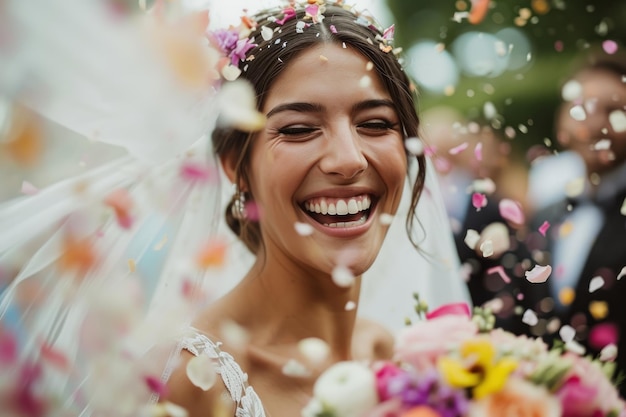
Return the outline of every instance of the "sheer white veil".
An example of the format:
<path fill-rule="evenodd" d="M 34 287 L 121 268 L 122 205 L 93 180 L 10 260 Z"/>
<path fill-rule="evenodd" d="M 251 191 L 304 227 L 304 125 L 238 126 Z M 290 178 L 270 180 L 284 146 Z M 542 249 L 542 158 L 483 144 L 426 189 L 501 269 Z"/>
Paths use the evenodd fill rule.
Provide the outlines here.
<path fill-rule="evenodd" d="M 25 363 L 42 363 L 47 402 L 66 410 L 105 410 L 114 405 L 117 415 L 131 414 L 156 382 L 151 377 L 161 370 L 149 366 L 131 374 L 133 359 L 172 337 L 190 321 L 195 311 L 232 287 L 252 263 L 253 257 L 229 231 L 223 222 L 223 208 L 231 193 L 213 155 L 209 138 L 223 102 L 220 93 L 203 85 L 182 85 L 136 24 L 116 17 L 106 2 L 59 0 L 43 2 L 11 0 L 4 2 L 0 25 L 11 32 L 13 44 L 0 46 L 0 98 L 5 106 L 5 124 L 23 114 L 40 127 L 42 141 L 61 125 L 88 140 L 124 148 L 120 156 L 53 183 L 33 194 L 10 200 L 0 204 L 0 267 L 11 280 L 0 296 L 0 341 L 10 338 L 17 346 L 14 359 L 0 378 L 0 391 L 10 388 L 15 375 L 21 375 Z M 359 313 L 394 329 L 400 328 L 413 309 L 413 291 L 433 305 L 468 299 L 434 170 L 429 166 L 425 190 L 417 210 L 419 253 L 410 244 L 404 226 L 410 195 L 408 186 L 378 260 L 364 278 Z M 126 199 L 133 203 L 129 213 L 124 212 Z M 66 258 L 69 239 L 74 256 Z M 87 372 L 98 377 L 85 379 Z"/>

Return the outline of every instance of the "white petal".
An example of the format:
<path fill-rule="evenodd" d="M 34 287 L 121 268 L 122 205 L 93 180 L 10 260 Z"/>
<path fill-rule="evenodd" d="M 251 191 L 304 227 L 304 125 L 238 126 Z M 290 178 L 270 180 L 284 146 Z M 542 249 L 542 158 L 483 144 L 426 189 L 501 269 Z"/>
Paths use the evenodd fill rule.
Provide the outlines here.
<path fill-rule="evenodd" d="M 466 233 L 466 235 L 464 239 L 465 244 L 471 249 L 475 249 L 478 242 L 480 240 L 480 236 L 477 231 L 472 229 L 468 229 Z"/>
<path fill-rule="evenodd" d="M 567 343 L 573 341 L 576 334 L 576 332 L 574 328 L 568 325 L 563 325 L 559 331 L 559 335 L 564 342 Z"/>
<path fill-rule="evenodd" d="M 310 375 L 310 371 L 301 363 L 293 359 L 289 359 L 287 363 L 282 367 L 282 373 L 287 376 L 294 377 L 305 377 Z"/>
<path fill-rule="evenodd" d="M 190 359 L 186 367 L 186 373 L 188 378 L 191 382 L 194 385 L 205 391 L 209 390 L 215 383 L 217 379 L 217 375 L 214 366 L 212 358 L 207 355 L 199 355 Z"/>
<path fill-rule="evenodd" d="M 609 114 L 609 121 L 612 127 L 615 132 L 620 133 L 626 131 L 626 114 L 621 110 L 615 110 Z"/>
<path fill-rule="evenodd" d="M 601 350 L 600 355 L 599 357 L 601 361 L 612 361 L 616 358 L 618 350 L 616 345 L 611 343 L 607 345 Z"/>
<path fill-rule="evenodd" d="M 405 147 L 410 154 L 417 156 L 422 155 L 424 151 L 424 147 L 423 143 L 419 138 L 415 137 L 411 137 L 406 139 L 405 140 Z"/>
<path fill-rule="evenodd" d="M 381 213 L 380 217 L 379 218 L 379 223 L 384 226 L 388 226 L 389 225 L 393 222 L 394 216 L 390 214 L 386 213 Z"/>
<path fill-rule="evenodd" d="M 589 286 L 589 292 L 592 293 L 603 287 L 605 282 L 603 278 L 601 276 L 597 276 L 591 279 Z"/>
<path fill-rule="evenodd" d="M 274 32 L 272 29 L 266 26 L 263 26 L 261 30 L 261 34 L 264 40 L 267 41 L 271 40 L 273 36 Z"/>
<path fill-rule="evenodd" d="M 549 265 L 543 266 L 539 265 L 535 265 L 533 269 L 525 272 L 525 276 L 528 281 L 532 283 L 541 283 L 545 282 L 548 278 L 552 271 L 552 267 Z"/>
<path fill-rule="evenodd" d="M 530 310 L 526 310 L 523 315 L 522 320 L 522 322 L 530 326 L 534 326 L 538 323 L 538 319 L 534 311 Z"/>
<path fill-rule="evenodd" d="M 354 275 L 348 267 L 339 265 L 335 267 L 332 272 L 332 279 L 335 284 L 340 287 L 345 288 L 352 286 L 354 282 Z"/>
<path fill-rule="evenodd" d="M 330 349 L 327 343 L 323 340 L 315 337 L 303 339 L 298 343 L 298 347 L 301 353 L 313 364 L 318 365 L 322 363 L 327 359 Z"/>
<path fill-rule="evenodd" d="M 314 230 L 312 226 L 309 224 L 300 222 L 296 222 L 294 226 L 297 233 L 302 236 L 308 236 L 312 235 Z"/>

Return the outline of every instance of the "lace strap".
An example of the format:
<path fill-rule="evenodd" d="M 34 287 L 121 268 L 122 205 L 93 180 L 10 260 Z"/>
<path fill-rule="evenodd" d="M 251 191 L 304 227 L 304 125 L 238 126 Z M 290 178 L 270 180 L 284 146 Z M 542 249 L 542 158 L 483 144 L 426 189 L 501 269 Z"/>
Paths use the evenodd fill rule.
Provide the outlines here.
<path fill-rule="evenodd" d="M 235 403 L 237 407 L 236 412 L 236 417 L 265 417 L 265 415 L 260 399 L 252 387 L 248 385 L 248 376 L 230 354 L 220 349 L 221 342 L 214 342 L 204 335 L 197 333 L 194 335 L 183 339 L 179 344 L 180 350 L 184 349 L 196 356 L 203 354 L 207 355 L 214 360 L 216 367 L 216 371 L 221 377 L 232 399 Z"/>

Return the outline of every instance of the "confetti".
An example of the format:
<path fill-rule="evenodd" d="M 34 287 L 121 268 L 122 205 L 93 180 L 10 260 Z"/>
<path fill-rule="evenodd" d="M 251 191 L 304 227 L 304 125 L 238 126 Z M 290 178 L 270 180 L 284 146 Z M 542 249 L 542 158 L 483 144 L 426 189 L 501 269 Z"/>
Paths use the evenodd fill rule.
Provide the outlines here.
<path fill-rule="evenodd" d="M 134 273 L 136 270 L 136 263 L 134 259 L 128 259 L 128 262 L 129 272 Z"/>
<path fill-rule="evenodd" d="M 42 343 L 40 347 L 40 351 L 42 359 L 47 363 L 51 365 L 60 370 L 65 372 L 70 370 L 70 361 L 64 352 L 54 348 L 46 343 Z"/>
<path fill-rule="evenodd" d="M 602 44 L 603 49 L 607 54 L 611 55 L 616 53 L 618 49 L 618 46 L 616 42 L 612 40 L 605 40 Z"/>
<path fill-rule="evenodd" d="M 301 363 L 294 359 L 289 359 L 282 368 L 283 375 L 291 377 L 298 377 L 302 378 L 310 375 L 310 371 Z"/>
<path fill-rule="evenodd" d="M 316 366 L 321 365 L 328 357 L 330 350 L 330 348 L 327 343 L 323 340 L 319 338 L 313 337 L 303 339 L 298 342 L 298 348 L 301 353 L 306 357 L 306 359 Z"/>
<path fill-rule="evenodd" d="M 499 266 L 492 267 L 487 270 L 487 275 L 494 274 L 498 274 L 505 283 L 510 283 L 511 281 L 510 277 L 507 275 L 502 265 L 497 265 Z"/>
<path fill-rule="evenodd" d="M 301 236 L 308 236 L 312 235 L 314 231 L 313 226 L 307 223 L 297 222 L 296 222 L 294 226 L 297 233 Z"/>
<path fill-rule="evenodd" d="M 335 25 L 330 25 L 329 27 L 331 31 L 331 33 L 335 34 L 339 33 L 338 32 L 336 28 Z"/>
<path fill-rule="evenodd" d="M 559 331 L 559 335 L 564 342 L 567 343 L 573 341 L 575 336 L 576 336 L 576 332 L 574 328 L 568 325 L 563 325 Z"/>
<path fill-rule="evenodd" d="M 617 280 L 619 280 L 624 276 L 626 276 L 626 266 L 624 266 L 621 270 L 617 277 Z"/>
<path fill-rule="evenodd" d="M 418 156 L 423 155 L 425 150 L 423 142 L 418 138 L 416 137 L 412 137 L 405 139 L 405 142 L 404 142 L 406 150 L 413 155 Z"/>
<path fill-rule="evenodd" d="M 62 269 L 67 270 L 76 269 L 80 271 L 85 271 L 95 264 L 96 260 L 96 253 L 90 242 L 82 240 L 80 241 L 71 236 L 67 236 L 64 242 L 63 254 L 61 256 L 59 262 Z"/>
<path fill-rule="evenodd" d="M 609 150 L 611 146 L 611 141 L 608 139 L 601 139 L 594 144 L 593 147 L 594 150 Z"/>
<path fill-rule="evenodd" d="M 266 26 L 264 26 L 261 28 L 261 32 L 262 38 L 266 41 L 268 41 L 272 39 L 274 32 L 272 29 Z"/>
<path fill-rule="evenodd" d="M 549 265 L 543 266 L 539 265 L 535 265 L 533 269 L 525 272 L 525 276 L 528 281 L 532 283 L 541 283 L 545 282 L 548 278 L 552 271 L 552 267 Z"/>
<path fill-rule="evenodd" d="M 211 179 L 216 178 L 218 174 L 213 170 L 207 164 L 194 161 L 187 160 L 181 164 L 180 173 L 181 176 L 184 180 L 192 182 L 205 182 Z"/>
<path fill-rule="evenodd" d="M 466 232 L 465 239 L 464 237 L 464 242 L 470 249 L 474 250 L 480 239 L 480 235 L 477 231 L 472 229 L 468 229 Z"/>
<path fill-rule="evenodd" d="M 490 0 L 471 0 L 471 8 L 468 17 L 468 22 L 475 25 L 483 21 L 486 15 L 489 8 Z"/>
<path fill-rule="evenodd" d="M 452 148 L 447 152 L 451 155 L 456 155 L 468 148 L 469 144 L 466 142 L 463 143 L 455 147 Z"/>
<path fill-rule="evenodd" d="M 605 283 L 604 279 L 601 276 L 597 276 L 592 278 L 589 284 L 589 292 L 592 293 L 603 287 Z"/>
<path fill-rule="evenodd" d="M 616 344 L 612 343 L 611 343 L 602 348 L 602 349 L 599 356 L 600 361 L 607 362 L 611 362 L 615 360 L 616 359 L 618 350 Z"/>
<path fill-rule="evenodd" d="M 366 75 L 359 80 L 359 86 L 362 88 L 369 88 L 372 84 L 372 79 L 370 76 Z"/>
<path fill-rule="evenodd" d="M 521 204 L 515 200 L 507 199 L 502 199 L 499 203 L 499 212 L 502 217 L 506 220 L 516 225 L 520 225 L 524 224 L 525 220 L 525 216 L 522 210 Z"/>
<path fill-rule="evenodd" d="M 472 198 L 472 203 L 473 205 L 476 209 L 478 211 L 487 205 L 487 198 L 484 194 L 480 193 L 473 193 Z"/>
<path fill-rule="evenodd" d="M 354 283 L 355 278 L 353 274 L 349 268 L 345 266 L 339 265 L 334 268 L 332 272 L 332 279 L 335 284 L 340 287 L 343 288 L 351 287 Z"/>
<path fill-rule="evenodd" d="M 104 204 L 113 208 L 118 225 L 124 229 L 131 229 L 133 222 L 133 218 L 131 214 L 133 207 L 133 202 L 130 195 L 126 189 L 117 189 L 107 195 L 104 200 Z"/>
<path fill-rule="evenodd" d="M 568 101 L 573 101 L 577 99 L 582 96 L 582 86 L 579 82 L 575 80 L 571 80 L 566 83 L 563 87 L 561 93 L 563 100 Z"/>
<path fill-rule="evenodd" d="M 394 216 L 390 214 L 386 213 L 381 213 L 379 219 L 379 223 L 384 226 L 388 226 L 391 225 L 394 219 Z"/>
<path fill-rule="evenodd" d="M 479 248 L 482 253 L 482 256 L 486 258 L 491 256 L 494 254 L 493 243 L 491 240 L 487 240 L 482 242 Z"/>
<path fill-rule="evenodd" d="M 21 187 L 21 193 L 27 195 L 33 195 L 38 193 L 39 191 L 40 190 L 31 183 L 27 181 L 23 181 Z"/>
<path fill-rule="evenodd" d="M 546 233 L 550 226 L 550 224 L 548 221 L 544 221 L 538 229 L 539 233 L 544 236 L 546 235 Z"/>
<path fill-rule="evenodd" d="M 160 377 L 150 376 L 145 376 L 144 380 L 147 386 L 150 391 L 155 393 L 162 398 L 167 396 L 169 391 L 168 386 L 164 381 L 162 381 Z"/>
<path fill-rule="evenodd" d="M 328 62 L 328 58 L 326 56 L 322 55 L 320 55 L 319 58 L 321 62 Z"/>
<path fill-rule="evenodd" d="M 626 113 L 622 110 L 613 110 L 609 115 L 609 122 L 611 126 L 615 132 L 620 133 L 626 131 Z"/>
<path fill-rule="evenodd" d="M 344 307 L 345 311 L 351 311 L 355 309 L 356 307 L 356 303 L 353 301 L 348 301 Z"/>
<path fill-rule="evenodd" d="M 482 141 L 475 145 L 474 151 L 474 155 L 476 160 L 478 161 L 482 161 L 483 157 L 482 151 L 483 147 Z"/>
<path fill-rule="evenodd" d="M 524 313 L 522 317 L 522 322 L 530 326 L 534 326 L 539 323 L 538 322 L 538 318 L 536 315 L 534 311 L 527 309 Z"/>
<path fill-rule="evenodd" d="M 168 241 L 168 236 L 164 234 L 160 241 L 156 243 L 153 247 L 154 252 L 155 251 L 159 251 L 163 249 L 167 243 Z"/>
<path fill-rule="evenodd" d="M 196 256 L 196 264 L 201 268 L 206 269 L 210 267 L 219 267 L 223 265 L 225 261 L 227 245 L 222 239 L 213 239 L 201 247 Z"/>
<path fill-rule="evenodd" d="M 586 113 L 584 108 L 580 105 L 577 105 L 572 107 L 569 111 L 570 116 L 575 120 L 578 121 L 582 121 L 586 120 Z"/>
<path fill-rule="evenodd" d="M 217 380 L 217 374 L 214 367 L 213 359 L 207 355 L 199 355 L 191 358 L 188 362 L 186 368 L 186 375 L 191 383 L 204 391 L 208 391 L 213 386 Z"/>

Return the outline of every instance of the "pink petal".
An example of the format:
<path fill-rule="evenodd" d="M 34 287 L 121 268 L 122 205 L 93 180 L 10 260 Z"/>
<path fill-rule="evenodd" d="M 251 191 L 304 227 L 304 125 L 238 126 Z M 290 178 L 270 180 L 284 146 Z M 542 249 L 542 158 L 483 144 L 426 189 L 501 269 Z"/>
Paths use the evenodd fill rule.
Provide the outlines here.
<path fill-rule="evenodd" d="M 329 27 L 332 33 L 334 34 L 338 33 L 336 28 L 335 25 L 330 25 Z"/>
<path fill-rule="evenodd" d="M 39 192 L 39 189 L 36 187 L 31 183 L 27 181 L 23 181 L 22 184 L 21 189 L 21 193 L 27 195 L 33 195 Z"/>
<path fill-rule="evenodd" d="M 260 218 L 262 214 L 262 210 L 261 209 L 258 205 L 257 203 L 252 201 L 253 202 L 246 202 L 245 204 L 245 208 L 246 218 L 251 221 L 259 221 Z"/>
<path fill-rule="evenodd" d="M 156 393 L 160 398 L 166 397 L 169 392 L 167 384 L 158 378 L 154 376 L 145 376 L 144 380 L 150 391 Z"/>
<path fill-rule="evenodd" d="M 443 316 L 450 315 L 460 315 L 469 318 L 471 317 L 470 306 L 466 303 L 461 302 L 457 303 L 450 303 L 443 305 L 436 309 L 427 313 L 426 317 L 428 320 Z"/>
<path fill-rule="evenodd" d="M 500 214 L 504 219 L 518 225 L 524 224 L 525 217 L 519 202 L 509 199 L 502 199 L 499 204 L 499 210 Z"/>
<path fill-rule="evenodd" d="M 605 40 L 602 44 L 603 49 L 607 54 L 611 55 L 616 53 L 618 49 L 618 46 L 616 42 L 612 40 Z"/>
<path fill-rule="evenodd" d="M 458 154 L 468 148 L 469 144 L 466 142 L 463 143 L 449 150 L 449 154 L 454 155 Z"/>
<path fill-rule="evenodd" d="M 483 147 L 482 142 L 478 142 L 480 143 L 477 143 L 474 149 L 474 155 L 477 161 L 482 161 L 483 157 L 482 150 Z"/>
<path fill-rule="evenodd" d="M 560 41 L 556 41 L 554 45 L 556 51 L 558 52 L 562 52 L 564 48 L 564 46 L 563 42 L 559 40 Z"/>
<path fill-rule="evenodd" d="M 544 221 L 540 227 L 539 226 L 538 230 L 544 237 L 546 234 L 546 233 L 550 226 L 550 224 L 548 221 Z"/>
<path fill-rule="evenodd" d="M 532 283 L 541 283 L 545 282 L 548 278 L 552 271 L 552 267 L 549 265 L 543 266 L 539 265 L 535 265 L 533 269 L 525 272 L 525 276 L 528 281 Z"/>
<path fill-rule="evenodd" d="M 194 181 L 205 182 L 214 177 L 212 169 L 208 165 L 190 161 L 187 161 L 182 164 L 181 169 L 181 176 L 186 180 L 190 181 Z"/>
<path fill-rule="evenodd" d="M 64 352 L 57 350 L 45 343 L 41 345 L 40 351 L 43 359 L 46 363 L 48 363 L 61 370 L 66 371 L 70 369 L 70 361 Z"/>
<path fill-rule="evenodd" d="M 487 198 L 485 194 L 479 193 L 473 193 L 472 198 L 472 202 L 473 206 L 477 209 L 478 212 L 479 210 L 487 205 Z"/>
<path fill-rule="evenodd" d="M 18 345 L 17 340 L 14 334 L 7 332 L 0 332 L 0 363 L 7 364 L 11 364 L 17 360 L 17 347 Z"/>
<path fill-rule="evenodd" d="M 500 276 L 505 283 L 509 283 L 512 281 L 511 280 L 506 273 L 503 267 L 504 266 L 499 265 L 488 269 L 487 272 L 488 275 L 496 273 Z"/>

